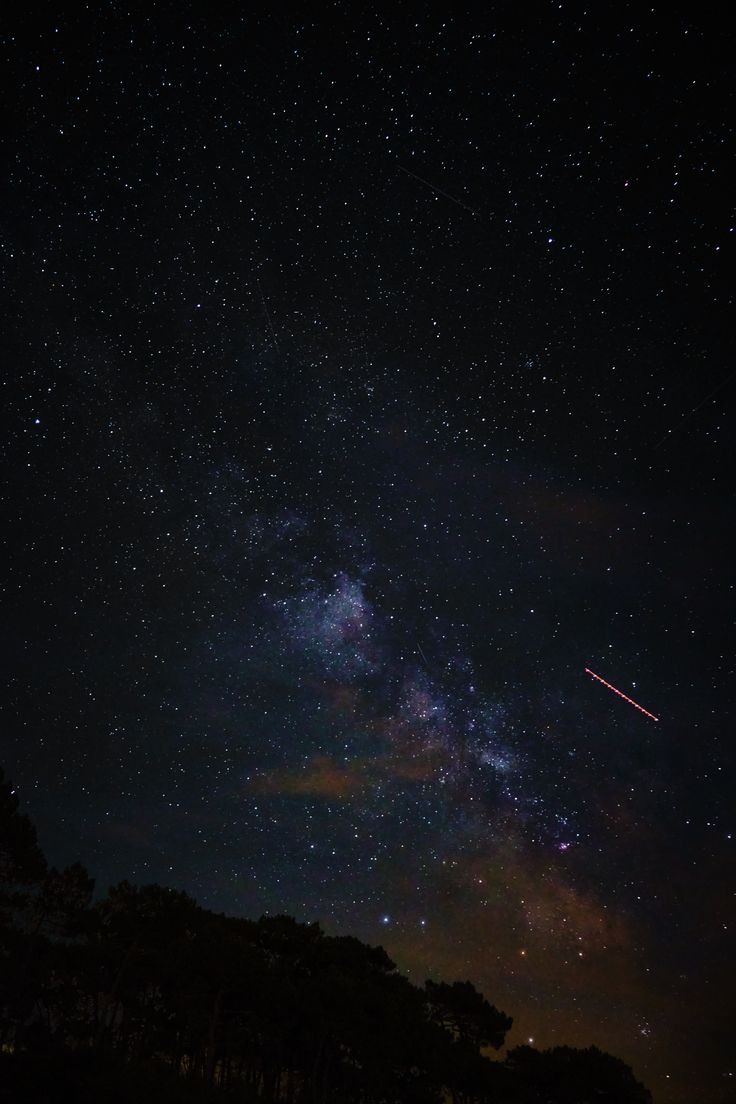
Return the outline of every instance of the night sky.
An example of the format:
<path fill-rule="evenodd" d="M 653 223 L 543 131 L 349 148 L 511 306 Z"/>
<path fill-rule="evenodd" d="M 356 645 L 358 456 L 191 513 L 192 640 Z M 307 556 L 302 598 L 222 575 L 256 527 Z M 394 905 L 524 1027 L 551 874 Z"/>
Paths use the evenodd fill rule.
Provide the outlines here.
<path fill-rule="evenodd" d="M 734 1008 L 734 598 L 732 218 L 733 42 L 705 7 L 680 16 L 668 5 L 493 4 L 475 12 L 433 14 L 423 5 L 302 5 L 288 14 L 255 5 L 30 6 L 3 40 L 3 67 L 11 110 L 3 197 L 5 501 L 5 708 L 0 754 L 51 862 L 85 862 L 102 890 L 122 878 L 183 888 L 207 908 L 252 917 L 280 911 L 383 946 L 412 980 L 468 978 L 516 1020 L 509 1043 L 598 1045 L 629 1062 L 660 1104 L 736 1099 Z M 586 673 L 588 667 L 659 718 L 656 722 Z"/>

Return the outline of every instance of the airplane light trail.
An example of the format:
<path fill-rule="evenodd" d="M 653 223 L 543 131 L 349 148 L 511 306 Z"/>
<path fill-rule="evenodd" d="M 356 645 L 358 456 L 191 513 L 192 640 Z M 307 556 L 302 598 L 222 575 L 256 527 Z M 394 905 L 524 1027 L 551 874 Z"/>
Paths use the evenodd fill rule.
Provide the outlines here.
<path fill-rule="evenodd" d="M 629 703 L 655 721 L 660 719 L 640 705 L 590 669 L 586 667 L 585 672 L 589 674 Z"/>

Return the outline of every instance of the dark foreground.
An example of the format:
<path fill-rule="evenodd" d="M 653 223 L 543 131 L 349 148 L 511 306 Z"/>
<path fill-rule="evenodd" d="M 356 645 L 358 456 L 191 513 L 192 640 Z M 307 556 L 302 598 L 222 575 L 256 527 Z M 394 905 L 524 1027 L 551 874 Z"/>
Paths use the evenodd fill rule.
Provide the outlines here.
<path fill-rule="evenodd" d="M 384 951 L 348 936 L 328 937 L 317 924 L 304 925 L 287 916 L 263 917 L 257 922 L 208 912 L 184 893 L 156 885 L 136 886 L 122 882 L 94 901 L 92 880 L 78 863 L 61 871 L 48 867 L 29 819 L 19 812 L 17 797 L 0 773 L 0 1102 L 138 1103 L 236 1100 L 246 1104 L 443 1104 L 650 1104 L 650 1095 L 623 1062 L 598 1049 L 517 1047 L 499 1061 L 488 1056 L 503 1047 L 513 1019 L 487 1001 L 470 981 L 409 983 Z"/>

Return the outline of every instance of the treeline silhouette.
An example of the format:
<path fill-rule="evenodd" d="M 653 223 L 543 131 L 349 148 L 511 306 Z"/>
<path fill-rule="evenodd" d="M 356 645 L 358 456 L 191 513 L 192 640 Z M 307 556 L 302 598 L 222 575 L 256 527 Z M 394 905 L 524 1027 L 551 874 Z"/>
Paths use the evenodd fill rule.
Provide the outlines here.
<path fill-rule="evenodd" d="M 0 1101 L 136 1102 L 214 1101 L 371 1104 L 478 1104 L 491 1101 L 524 1104 L 603 1102 L 646 1104 L 652 1099 L 623 1062 L 593 1047 L 583 1051 L 561 1046 L 542 1053 L 526 1046 L 511 1050 L 503 1061 L 490 1059 L 483 1051 L 501 1049 L 513 1020 L 490 1004 L 468 981 L 415 986 L 398 972 L 382 947 L 370 947 L 351 937 L 328 937 L 317 924 L 304 925 L 287 916 L 263 917 L 258 922 L 214 914 L 199 907 L 187 894 L 156 885 L 136 886 L 124 881 L 93 901 L 94 882 L 79 863 L 60 871 L 48 866 L 30 819 L 19 811 L 17 795 L 0 774 Z"/>

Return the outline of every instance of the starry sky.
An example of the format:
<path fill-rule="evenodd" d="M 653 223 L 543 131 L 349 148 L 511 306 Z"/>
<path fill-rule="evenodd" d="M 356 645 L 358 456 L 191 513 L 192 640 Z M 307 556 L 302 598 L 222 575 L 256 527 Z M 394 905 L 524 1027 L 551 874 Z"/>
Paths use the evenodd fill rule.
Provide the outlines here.
<path fill-rule="evenodd" d="M 732 233 L 732 38 L 707 10 L 678 15 L 669 5 L 494 4 L 453 14 L 417 5 L 204 5 L 172 2 L 27 8 L 2 41 L 8 120 L 2 212 L 5 325 L 5 704 L 0 754 L 52 862 L 84 861 L 102 888 L 124 877 L 185 888 L 205 907 L 253 917 L 280 911 L 383 946 L 412 980 L 469 978 L 515 1020 L 510 1043 L 598 1045 L 627 1060 L 661 1104 L 734 1100 L 734 593 Z M 585 672 L 588 667 L 659 718 L 655 722 Z"/>

